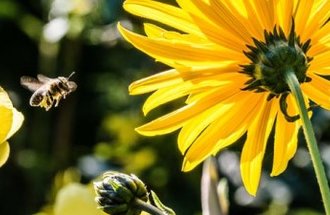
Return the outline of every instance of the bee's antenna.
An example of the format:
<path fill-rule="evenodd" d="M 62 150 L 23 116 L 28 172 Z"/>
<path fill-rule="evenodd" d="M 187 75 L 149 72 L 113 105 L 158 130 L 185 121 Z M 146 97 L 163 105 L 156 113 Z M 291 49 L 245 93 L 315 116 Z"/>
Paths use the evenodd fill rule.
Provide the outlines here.
<path fill-rule="evenodd" d="M 67 79 L 69 79 L 75 74 L 74 70 L 68 77 Z"/>

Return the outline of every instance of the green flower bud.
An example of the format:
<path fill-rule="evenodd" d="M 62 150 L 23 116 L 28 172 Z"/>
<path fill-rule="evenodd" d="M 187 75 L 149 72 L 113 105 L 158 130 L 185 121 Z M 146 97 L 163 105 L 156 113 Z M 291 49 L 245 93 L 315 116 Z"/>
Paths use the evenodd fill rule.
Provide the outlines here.
<path fill-rule="evenodd" d="M 114 215 L 139 215 L 141 212 L 141 210 L 137 208 L 134 203 L 136 199 L 138 199 L 144 202 L 148 202 L 148 196 L 146 187 L 142 181 L 133 174 L 129 175 L 112 171 L 104 173 L 102 181 L 98 182 L 94 182 L 94 186 L 97 196 L 95 199 L 98 204 L 100 209 L 109 214 Z"/>

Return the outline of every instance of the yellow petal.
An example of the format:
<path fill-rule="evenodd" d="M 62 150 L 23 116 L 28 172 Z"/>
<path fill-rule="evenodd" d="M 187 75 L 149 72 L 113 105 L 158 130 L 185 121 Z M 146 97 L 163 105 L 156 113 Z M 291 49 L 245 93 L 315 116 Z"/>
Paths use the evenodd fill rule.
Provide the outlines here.
<path fill-rule="evenodd" d="M 0 133 L 0 143 L 4 142 L 5 141 L 12 126 L 13 120 L 13 110 L 12 112 L 13 107 L 11 102 L 9 98 L 7 93 L 1 88 L 0 89 Z"/>
<path fill-rule="evenodd" d="M 286 168 L 290 159 L 294 156 L 297 148 L 298 138 L 298 131 L 300 127 L 300 120 L 293 122 L 288 122 L 280 112 L 277 116 L 275 131 L 274 148 L 273 166 L 271 176 L 276 176 L 282 173 Z M 292 96 L 287 98 L 287 102 L 289 107 L 296 106 L 293 100 Z"/>
<path fill-rule="evenodd" d="M 312 6 L 310 17 L 302 36 L 302 39 L 305 39 L 312 38 L 313 34 L 319 30 L 324 24 L 329 17 L 330 15 L 330 1 L 314 1 L 313 8 Z"/>
<path fill-rule="evenodd" d="M 199 36 L 198 36 L 191 34 L 184 34 L 174 31 L 169 31 L 157 26 L 149 23 L 145 23 L 147 24 L 144 24 L 144 29 L 146 34 L 149 38 L 156 39 L 160 39 L 160 38 L 174 42 L 178 42 L 190 44 L 206 43 L 210 43 L 209 42 L 206 38 Z"/>
<path fill-rule="evenodd" d="M 233 120 L 233 118 L 236 118 L 241 111 L 242 107 L 247 108 L 242 117 L 238 121 L 240 122 L 244 119 L 248 117 L 254 107 L 256 102 L 257 103 L 261 101 L 254 94 L 249 92 L 245 93 L 241 92 L 234 95 L 226 100 L 223 101 L 206 111 L 198 117 L 195 118 L 186 123 L 181 130 L 178 139 L 179 148 L 182 154 L 186 153 L 186 151 L 193 143 L 198 136 L 199 142 L 205 141 L 205 135 L 211 138 L 206 138 L 208 139 L 214 140 L 219 133 L 228 135 L 226 130 L 229 129 L 228 124 L 235 127 L 237 120 Z M 225 126 L 219 126 L 217 129 L 217 124 L 221 123 Z M 241 127 L 245 127 L 242 123 Z M 251 98 L 250 102 L 247 101 Z M 222 137 L 225 135 L 219 135 Z M 214 127 L 214 132 L 212 127 Z"/>
<path fill-rule="evenodd" d="M 2 87 L 0 87 L 0 102 L 1 106 L 3 106 L 9 109 L 13 108 L 12 102 L 11 101 L 8 95 Z"/>
<path fill-rule="evenodd" d="M 286 35 L 290 35 L 289 34 L 291 28 L 291 24 L 293 12 L 293 6 L 294 1 L 280 0 L 278 0 L 277 3 L 276 10 L 277 8 L 276 13 L 277 23 L 281 26 Z"/>
<path fill-rule="evenodd" d="M 220 1 L 216 0 L 209 0 L 208 4 L 202 1 L 198 0 L 192 0 L 192 1 L 200 10 L 204 12 L 205 16 L 216 25 L 218 26 L 222 26 L 224 28 L 229 32 L 235 37 L 239 38 L 246 43 L 252 42 L 251 41 L 251 35 L 242 23 L 239 21 L 242 21 L 235 16 L 236 14 L 231 13 L 229 9 Z"/>
<path fill-rule="evenodd" d="M 308 55 L 314 56 L 320 54 L 321 54 L 329 50 L 329 44 L 326 44 L 330 42 L 330 34 L 329 36 L 330 29 L 330 25 L 328 22 L 328 24 L 324 26 L 316 31 L 314 33 L 311 37 L 311 43 L 312 45 L 309 51 L 308 50 Z"/>
<path fill-rule="evenodd" d="M 274 28 L 275 22 L 275 4 L 274 0 L 255 0 L 251 2 L 255 3 L 253 5 L 255 9 L 257 12 L 256 14 L 260 22 L 265 30 L 270 31 Z"/>
<path fill-rule="evenodd" d="M 274 108 L 274 100 L 267 102 L 265 97 L 263 104 L 263 107 L 251 125 L 248 129 L 247 139 L 243 147 L 240 164 L 242 180 L 247 192 L 254 196 L 256 195 L 257 189 L 259 185 L 263 160 L 267 141 L 275 119 L 277 108 Z"/>
<path fill-rule="evenodd" d="M 126 0 L 123 7 L 129 12 L 135 15 L 139 16 L 159 22 L 177 29 L 181 31 L 198 35 L 202 35 L 197 26 L 194 25 L 189 15 L 185 11 L 180 8 L 176 7 L 170 5 L 155 1 L 147 0 Z"/>
<path fill-rule="evenodd" d="M 245 47 L 245 43 L 239 38 L 235 37 L 223 27 L 218 25 L 210 20 L 207 15 L 202 9 L 197 7 L 193 1 L 189 0 L 177 0 L 177 2 L 180 6 L 182 8 L 186 11 L 189 12 L 190 15 L 193 19 L 195 23 L 199 28 L 205 35 L 209 40 L 221 45 L 222 46 L 229 48 L 238 52 L 242 52 L 242 51 Z M 219 36 L 219 32 L 221 32 L 221 37 Z"/>
<path fill-rule="evenodd" d="M 200 92 L 210 92 L 217 87 L 230 84 L 235 80 L 235 84 L 242 83 L 242 87 L 244 82 L 241 80 L 245 80 L 241 74 L 235 73 L 227 73 L 221 74 L 222 71 L 217 74 L 207 74 L 206 78 L 203 74 L 189 75 L 187 74 L 183 76 L 187 77 L 185 82 L 181 83 L 171 86 L 160 89 L 155 92 L 150 96 L 148 98 L 145 102 L 143 106 L 143 111 L 145 115 L 151 110 L 161 105 L 174 100 L 180 98 L 189 94 L 194 94 Z M 190 103 L 193 101 L 191 98 L 186 103 Z M 209 71 L 212 72 L 212 70 Z"/>
<path fill-rule="evenodd" d="M 67 185 L 60 189 L 56 197 L 54 208 L 54 215 L 70 215 L 79 214 L 102 215 L 106 215 L 103 211 L 97 208 L 97 205 L 94 199 L 95 195 L 93 191 L 86 186 L 82 185 L 78 183 L 72 183 Z"/>
<path fill-rule="evenodd" d="M 264 29 L 261 24 L 257 18 L 257 10 L 253 9 L 252 5 L 250 1 L 242 0 L 234 0 L 236 1 L 228 0 L 225 0 L 221 1 L 236 18 L 244 26 L 251 36 L 261 41 L 264 37 L 263 36 L 263 31 Z"/>
<path fill-rule="evenodd" d="M 174 69 L 171 69 L 148 77 L 146 78 L 141 79 L 132 83 L 129 87 L 129 91 L 131 95 L 134 95 L 146 93 L 154 91 L 158 89 L 164 88 L 166 87 L 175 85 L 183 82 L 183 80 L 179 72 Z"/>
<path fill-rule="evenodd" d="M 330 66 L 329 64 L 329 60 L 330 50 L 328 47 L 327 50 L 321 54 L 315 55 L 314 54 L 313 59 L 310 66 L 310 70 L 316 72 L 317 74 L 319 70 L 323 68 L 328 67 Z"/>
<path fill-rule="evenodd" d="M 125 39 L 131 43 L 137 48 L 153 57 L 161 62 L 173 64 L 176 63 L 184 65 L 186 64 L 190 66 L 195 65 L 210 65 L 221 64 L 225 60 L 232 61 L 238 58 L 238 59 L 242 57 L 241 53 L 234 52 L 228 49 L 212 44 L 204 45 L 206 44 L 191 44 L 175 42 L 170 42 L 167 40 L 157 39 L 153 39 L 142 36 L 129 31 L 118 24 L 118 28 L 121 33 L 125 38 Z"/>
<path fill-rule="evenodd" d="M 310 15 L 312 7 L 313 7 L 313 1 L 309 0 L 299 0 L 297 4 L 294 12 L 295 28 L 296 33 L 301 36 L 304 36 L 304 31 L 306 28 L 306 24 Z M 306 41 L 308 38 L 303 37 L 302 40 L 302 41 Z"/>
<path fill-rule="evenodd" d="M 11 128 L 6 137 L 6 139 L 9 139 L 13 134 L 17 132 L 17 131 L 21 126 L 24 120 L 24 115 L 20 112 L 18 112 L 15 108 L 11 111 L 13 111 L 13 119 L 12 123 Z"/>
<path fill-rule="evenodd" d="M 0 143 L 0 167 L 3 166 L 3 165 L 7 160 L 9 156 L 10 150 L 9 144 L 6 140 L 6 142 Z"/>
<path fill-rule="evenodd" d="M 206 110 L 212 107 L 223 100 L 240 91 L 239 86 L 235 83 L 229 84 L 214 90 L 205 97 L 193 103 L 191 103 L 179 109 L 161 117 L 142 126 L 136 129 L 139 133 L 147 136 L 151 136 L 163 134 L 171 132 L 181 128 L 184 123 L 192 118 L 197 116 Z"/>
<path fill-rule="evenodd" d="M 330 81 L 312 73 L 308 75 L 312 78 L 312 81 L 301 85 L 303 91 L 306 96 L 314 102 L 324 108 L 330 110 Z"/>
<path fill-rule="evenodd" d="M 209 70 L 211 74 L 201 74 L 199 77 L 197 76 L 191 79 L 194 83 L 198 83 L 200 82 L 205 83 L 209 86 L 208 87 L 202 86 L 204 87 L 194 89 L 192 94 L 190 94 L 186 101 L 187 104 L 195 102 L 199 100 L 207 95 L 212 91 L 214 87 L 222 86 L 228 84 L 233 84 L 235 83 L 240 90 L 248 80 L 248 76 L 243 76 L 239 73 L 235 71 L 239 71 L 238 70 L 234 68 L 229 67 L 225 69 L 219 69 L 217 73 L 218 74 L 213 74 L 213 70 Z M 193 73 L 191 76 L 194 77 Z"/>
<path fill-rule="evenodd" d="M 189 171 L 209 156 L 216 153 L 222 149 L 233 143 L 241 137 L 247 130 L 248 125 L 250 124 L 256 112 L 258 112 L 261 106 L 263 96 L 254 94 L 249 92 L 241 92 L 226 100 L 220 104 L 209 110 L 199 117 L 188 123 L 184 126 L 179 135 L 178 141 L 181 152 L 185 154 L 185 161 L 183 164 L 183 171 Z"/>
<path fill-rule="evenodd" d="M 247 13 L 247 19 L 248 19 L 245 25 L 246 25 L 247 28 L 249 28 L 253 36 L 254 37 L 259 40 L 265 39 L 264 38 L 263 32 L 264 28 L 263 25 L 260 21 L 257 16 L 258 11 L 256 11 L 253 7 L 252 3 L 249 1 L 242 0 L 245 7 L 245 9 Z M 225 0 L 228 2 L 232 4 L 238 3 L 235 1 Z"/>
<path fill-rule="evenodd" d="M 160 89 L 155 92 L 150 96 L 148 98 L 145 102 L 143 106 L 143 111 L 144 115 L 148 114 L 151 110 L 161 105 L 169 102 L 182 97 L 185 96 L 190 93 L 193 87 L 192 83 L 188 82 L 183 82 L 185 83 L 177 84 L 177 85 L 164 88 Z"/>
<path fill-rule="evenodd" d="M 21 126 L 24 119 L 24 116 L 14 108 L 10 99 L 7 93 L 0 87 L 0 139 L 0 143 L 1 143 L 10 138 Z"/>

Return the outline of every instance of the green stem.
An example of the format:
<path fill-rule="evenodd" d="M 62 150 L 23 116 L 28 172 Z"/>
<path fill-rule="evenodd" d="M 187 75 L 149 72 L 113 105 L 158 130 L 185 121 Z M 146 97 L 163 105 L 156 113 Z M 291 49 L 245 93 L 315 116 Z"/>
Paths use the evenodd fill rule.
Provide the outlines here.
<path fill-rule="evenodd" d="M 139 209 L 144 211 L 153 215 L 166 215 L 166 214 L 156 207 L 141 200 L 137 198 L 136 197 L 134 202 L 135 203 L 133 203 L 135 207 Z"/>
<path fill-rule="evenodd" d="M 288 85 L 296 101 L 299 110 L 299 114 L 302 121 L 302 125 L 307 144 L 314 168 L 321 193 L 326 214 L 330 215 L 330 194 L 329 187 L 327 179 L 318 148 L 317 143 L 310 119 L 309 119 L 306 107 L 300 85 L 294 72 L 292 68 L 288 68 L 285 73 L 285 78 Z"/>

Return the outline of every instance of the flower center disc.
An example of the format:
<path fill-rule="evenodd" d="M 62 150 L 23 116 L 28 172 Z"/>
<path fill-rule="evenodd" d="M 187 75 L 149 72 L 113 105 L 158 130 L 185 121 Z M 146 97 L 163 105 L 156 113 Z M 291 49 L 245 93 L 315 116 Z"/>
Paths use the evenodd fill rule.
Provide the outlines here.
<path fill-rule="evenodd" d="M 246 45 L 250 50 L 244 53 L 251 61 L 251 63 L 247 65 L 242 65 L 243 69 L 242 73 L 248 74 L 251 78 L 246 84 L 246 87 L 242 90 L 249 90 L 257 92 L 263 92 L 267 91 L 271 93 L 268 98 L 269 100 L 274 97 L 289 92 L 290 90 L 284 78 L 284 73 L 289 69 L 294 71 L 299 82 L 303 83 L 311 80 L 306 76 L 306 72 L 309 66 L 309 62 L 313 60 L 305 55 L 310 47 L 310 39 L 304 43 L 300 43 L 300 38 L 295 35 L 294 28 L 294 23 L 287 38 L 281 28 L 277 29 L 275 25 L 273 32 L 264 32 L 265 42 L 259 41 L 253 37 L 254 46 Z"/>

